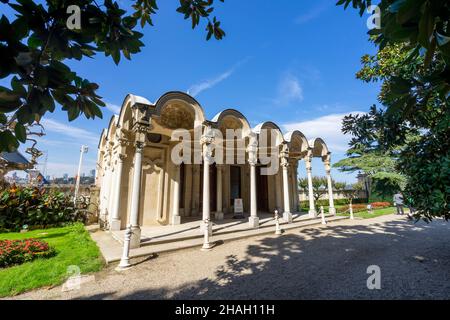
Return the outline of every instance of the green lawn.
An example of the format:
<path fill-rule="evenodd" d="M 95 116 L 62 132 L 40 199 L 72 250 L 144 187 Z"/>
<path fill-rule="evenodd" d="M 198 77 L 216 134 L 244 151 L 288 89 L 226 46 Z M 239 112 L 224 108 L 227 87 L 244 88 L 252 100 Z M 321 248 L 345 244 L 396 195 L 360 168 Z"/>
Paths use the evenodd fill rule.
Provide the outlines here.
<path fill-rule="evenodd" d="M 79 266 L 81 273 L 85 273 L 98 271 L 103 267 L 104 263 L 97 246 L 81 223 L 66 227 L 36 230 L 25 233 L 0 233 L 0 239 L 18 239 L 33 238 L 43 240 L 56 249 L 56 255 L 48 259 L 39 259 L 19 265 L 3 269 L 0 269 L 0 297 L 4 296 L 13 295 L 35 288 L 60 284 L 71 274 L 67 274 L 67 267 L 71 265 Z"/>
<path fill-rule="evenodd" d="M 376 217 L 389 214 L 392 214 L 396 212 L 396 208 L 394 207 L 390 207 L 388 208 L 378 209 L 374 210 L 372 214 L 368 213 L 367 210 L 359 212 L 354 213 L 354 217 L 356 218 L 360 218 L 367 219 Z M 341 216 L 349 216 L 348 212 L 344 213 L 339 213 L 336 215 Z"/>

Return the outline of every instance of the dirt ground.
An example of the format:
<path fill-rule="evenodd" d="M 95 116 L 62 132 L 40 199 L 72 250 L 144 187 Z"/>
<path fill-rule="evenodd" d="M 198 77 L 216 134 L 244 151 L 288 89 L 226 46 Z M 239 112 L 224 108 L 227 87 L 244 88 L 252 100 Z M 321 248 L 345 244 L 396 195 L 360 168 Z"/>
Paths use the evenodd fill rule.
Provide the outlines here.
<path fill-rule="evenodd" d="M 326 225 L 292 230 L 280 236 L 271 235 L 262 236 L 230 242 L 219 245 L 209 252 L 191 249 L 133 261 L 134 265 L 131 269 L 123 272 L 115 271 L 115 264 L 102 271 L 84 278 L 78 290 L 64 291 L 62 286 L 34 291 L 17 296 L 12 299 L 450 299 L 450 224 L 438 219 L 431 224 L 410 222 L 403 216 L 388 215 L 366 220 L 345 220 Z M 368 266 L 379 266 L 381 289 L 369 290 L 367 286 Z"/>

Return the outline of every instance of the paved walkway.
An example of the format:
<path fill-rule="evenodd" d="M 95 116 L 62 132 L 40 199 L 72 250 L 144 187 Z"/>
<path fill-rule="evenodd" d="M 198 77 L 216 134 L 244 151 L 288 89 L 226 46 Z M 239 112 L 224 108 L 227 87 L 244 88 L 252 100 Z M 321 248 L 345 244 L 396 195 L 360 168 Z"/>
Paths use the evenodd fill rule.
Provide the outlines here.
<path fill-rule="evenodd" d="M 15 298 L 22 299 L 232 299 L 412 299 L 418 298 L 431 299 L 450 299 L 450 224 L 439 220 L 430 224 L 409 222 L 403 217 L 389 215 L 365 220 L 342 220 L 327 225 L 288 230 L 283 236 L 266 235 L 238 240 L 218 246 L 213 251 L 203 252 L 197 249 L 190 249 L 134 261 L 136 265 L 132 269 L 120 273 L 115 271 L 113 266 L 95 274 L 95 280 L 82 284 L 79 290 L 62 292 L 60 287 L 29 292 Z M 367 267 L 371 265 L 378 265 L 381 269 L 381 290 L 368 290 L 366 284 L 368 276 Z"/>

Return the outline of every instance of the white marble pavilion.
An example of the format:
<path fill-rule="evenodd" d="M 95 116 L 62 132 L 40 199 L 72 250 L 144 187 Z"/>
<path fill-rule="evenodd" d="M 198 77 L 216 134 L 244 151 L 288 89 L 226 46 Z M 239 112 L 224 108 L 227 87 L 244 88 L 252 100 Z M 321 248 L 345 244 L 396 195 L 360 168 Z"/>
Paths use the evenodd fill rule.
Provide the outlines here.
<path fill-rule="evenodd" d="M 298 130 L 284 134 L 275 123 L 268 121 L 251 128 L 247 119 L 238 110 L 226 109 L 208 121 L 201 106 L 193 97 L 181 92 L 168 92 L 153 103 L 142 97 L 127 94 L 119 115 L 112 117 L 108 129 L 103 131 L 99 144 L 96 183 L 100 188 L 100 220 L 105 229 L 120 230 L 131 224 L 133 232 L 131 243 L 132 248 L 140 247 L 140 227 L 149 226 L 176 225 L 198 217 L 199 222 L 219 220 L 234 212 L 235 199 L 242 199 L 243 211 L 249 215 L 249 228 L 259 228 L 258 214 L 278 209 L 286 222 L 292 221 L 292 214 L 298 211 L 299 203 L 297 184 L 298 161 L 305 160 L 309 187 L 309 217 L 316 217 L 312 185 L 312 157 L 318 157 L 322 159 L 328 179 L 329 212 L 335 214 L 331 184 L 330 165 L 330 153 L 326 144 L 320 137 L 309 140 Z M 216 163 L 214 147 L 223 146 L 224 157 L 231 151 L 226 138 L 218 138 L 211 133 L 213 129 L 224 133 L 227 129 L 239 129 L 231 144 L 244 146 L 244 158 L 234 164 Z M 191 137 L 189 144 L 193 150 L 190 161 L 175 164 L 171 156 L 174 148 L 182 142 L 170 138 L 176 129 L 187 129 Z M 262 160 L 262 151 L 257 140 L 266 128 L 276 133 L 270 142 L 274 147 L 263 151 L 279 161 L 279 171 L 269 175 L 262 174 L 263 168 L 267 166 Z"/>

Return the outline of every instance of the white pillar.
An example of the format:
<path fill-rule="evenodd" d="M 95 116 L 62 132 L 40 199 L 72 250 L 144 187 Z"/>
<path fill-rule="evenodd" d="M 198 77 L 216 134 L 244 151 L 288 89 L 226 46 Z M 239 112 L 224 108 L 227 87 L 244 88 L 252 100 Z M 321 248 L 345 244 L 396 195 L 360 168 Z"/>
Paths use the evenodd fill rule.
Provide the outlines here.
<path fill-rule="evenodd" d="M 283 192 L 284 208 L 283 219 L 291 224 L 292 220 L 292 214 L 290 210 L 290 206 L 289 183 L 289 152 L 287 144 L 282 145 L 282 150 L 280 155 L 281 159 L 281 163 L 283 180 Z"/>
<path fill-rule="evenodd" d="M 257 154 L 258 146 L 257 135 L 252 132 L 249 135 L 249 143 L 247 148 L 248 156 L 248 160 L 250 167 L 250 207 L 249 228 L 259 228 L 259 218 L 257 215 L 257 195 L 256 174 Z"/>
<path fill-rule="evenodd" d="M 209 171 L 210 165 L 213 161 L 212 156 L 212 145 L 214 141 L 213 133 L 210 127 L 205 127 L 205 131 L 202 137 L 201 142 L 203 146 L 203 188 L 202 219 L 201 228 L 202 232 L 206 226 L 208 229 L 209 235 L 212 235 L 212 225 L 210 217 L 211 210 L 210 209 L 210 178 Z M 203 223 L 207 220 L 207 224 Z"/>
<path fill-rule="evenodd" d="M 252 228 L 258 228 L 259 226 L 259 218 L 257 215 L 257 196 L 256 175 L 256 164 L 254 163 L 250 163 L 250 209 L 249 226 Z"/>
<path fill-rule="evenodd" d="M 331 175 L 331 162 L 330 155 L 327 155 L 327 156 L 324 162 L 327 179 L 328 188 L 329 206 L 329 213 L 334 215 L 336 214 L 336 210 L 334 206 L 333 191 L 333 187 Z"/>
<path fill-rule="evenodd" d="M 108 163 L 104 178 L 104 182 L 102 186 L 102 195 L 101 199 L 102 203 L 102 217 L 105 224 L 107 224 L 110 218 L 109 216 L 110 212 L 109 203 L 110 203 L 109 199 L 111 188 L 111 180 L 112 172 L 109 164 Z"/>
<path fill-rule="evenodd" d="M 112 214 L 110 226 L 110 230 L 120 230 L 121 226 L 120 215 L 120 201 L 121 195 L 120 195 L 123 166 L 124 160 L 126 156 L 122 154 L 118 154 L 118 162 L 116 170 L 116 177 L 114 185 L 114 193 L 113 197 L 114 203 L 112 210 Z"/>
<path fill-rule="evenodd" d="M 293 189 L 294 201 L 293 201 L 295 208 L 294 212 L 296 212 L 300 211 L 299 205 L 299 201 L 298 182 L 298 160 L 296 159 L 292 168 Z"/>
<path fill-rule="evenodd" d="M 306 168 L 307 172 L 308 185 L 308 189 L 309 209 L 309 217 L 313 218 L 317 217 L 317 213 L 315 209 L 314 198 L 313 190 L 312 177 L 312 163 L 311 165 L 312 159 L 312 155 L 310 150 L 308 154 L 305 159 Z"/>
<path fill-rule="evenodd" d="M 212 225 L 210 219 L 210 183 L 209 168 L 210 164 L 206 157 L 204 158 L 203 169 L 203 184 L 202 217 L 202 228 L 207 227 L 209 231 L 209 234 L 211 237 L 212 233 Z M 203 222 L 207 221 L 208 226 Z"/>
<path fill-rule="evenodd" d="M 80 156 L 78 169 L 77 173 L 77 177 L 75 185 L 74 203 L 76 206 L 77 201 L 80 183 L 80 178 L 83 158 L 83 154 L 88 152 L 88 146 L 82 145 L 80 151 Z"/>
<path fill-rule="evenodd" d="M 173 191 L 173 202 L 172 221 L 172 225 L 178 225 L 181 223 L 181 219 L 179 211 L 180 188 L 180 165 L 176 165 L 175 168 L 175 175 Z"/>
<path fill-rule="evenodd" d="M 222 199 L 222 172 L 223 168 L 222 165 L 216 165 L 217 172 L 216 179 L 216 207 L 215 219 L 218 220 L 223 220 L 224 218 L 223 208 Z"/>
<path fill-rule="evenodd" d="M 136 147 L 134 159 L 134 164 L 133 181 L 131 201 L 131 209 L 130 220 L 132 232 L 130 248 L 138 248 L 140 245 L 140 240 L 141 232 L 139 224 L 139 210 L 140 192 L 141 182 L 142 166 L 142 162 L 143 142 L 136 142 Z"/>

